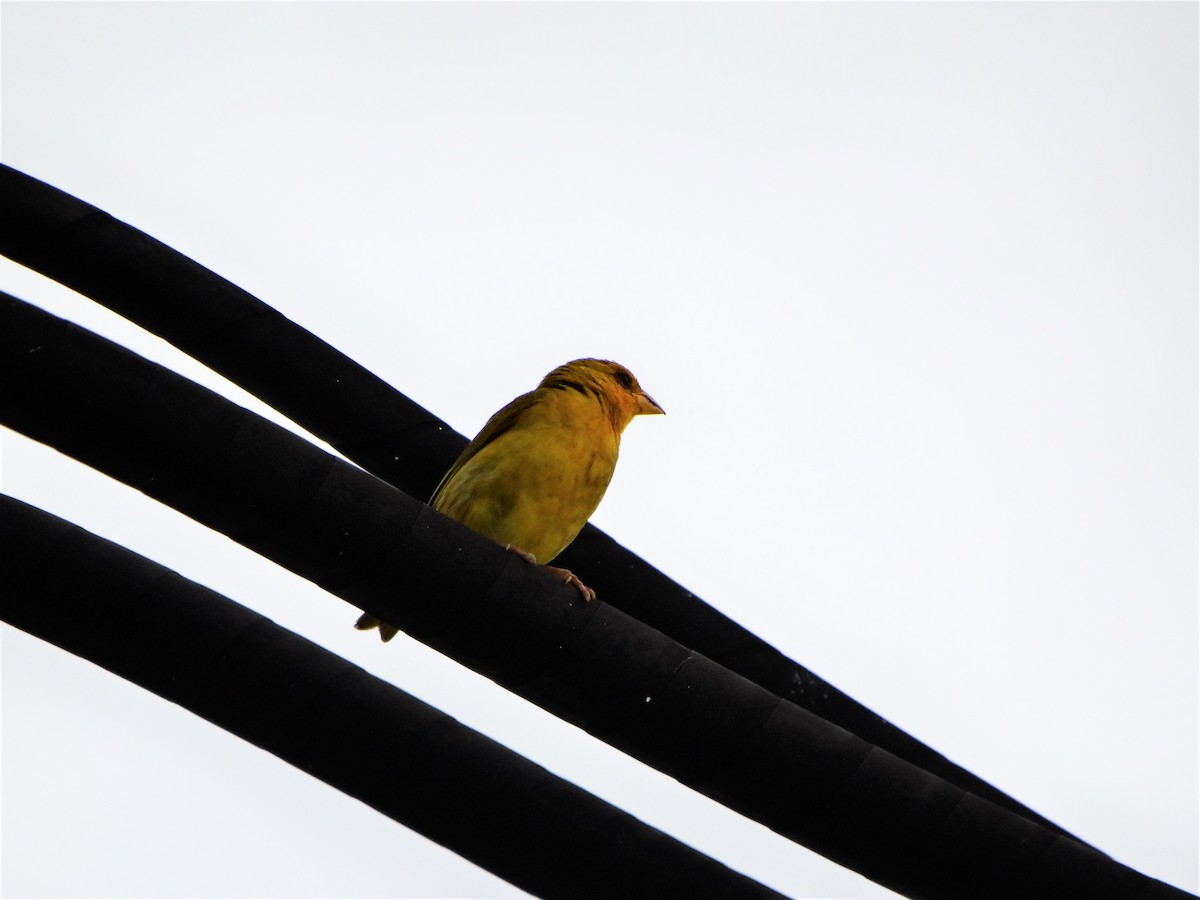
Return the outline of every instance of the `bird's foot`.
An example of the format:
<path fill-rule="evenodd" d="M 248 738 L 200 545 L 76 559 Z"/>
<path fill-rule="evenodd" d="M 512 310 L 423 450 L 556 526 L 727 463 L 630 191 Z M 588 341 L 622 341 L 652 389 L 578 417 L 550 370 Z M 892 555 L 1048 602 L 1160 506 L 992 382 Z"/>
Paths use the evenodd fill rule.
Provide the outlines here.
<path fill-rule="evenodd" d="M 544 568 L 562 579 L 564 583 L 574 586 L 579 590 L 585 601 L 589 602 L 594 599 L 596 595 L 595 591 L 587 586 L 575 575 L 567 569 L 546 565 Z M 538 565 L 536 558 L 530 553 L 510 544 L 505 544 L 505 549 L 516 554 L 534 565 Z"/>
<path fill-rule="evenodd" d="M 596 595 L 595 591 L 587 586 L 575 575 L 565 568 L 555 567 L 547 565 L 546 568 L 554 574 L 563 579 L 564 583 L 574 586 L 579 590 L 586 602 L 592 601 Z"/>
<path fill-rule="evenodd" d="M 534 555 L 511 544 L 505 544 L 504 549 L 512 552 L 529 562 L 536 565 L 538 564 Z"/>

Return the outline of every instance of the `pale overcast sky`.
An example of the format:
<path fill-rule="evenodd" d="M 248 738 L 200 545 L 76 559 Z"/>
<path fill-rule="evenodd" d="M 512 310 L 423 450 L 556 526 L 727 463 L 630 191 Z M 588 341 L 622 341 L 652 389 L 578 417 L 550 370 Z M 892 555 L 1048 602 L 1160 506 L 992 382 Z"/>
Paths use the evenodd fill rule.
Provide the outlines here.
<path fill-rule="evenodd" d="M 1198 888 L 1197 332 L 1197 4 L 119 4 L 7 3 L 0 9 L 2 159 L 139 227 L 252 292 L 467 433 L 560 362 L 585 355 L 625 362 L 669 413 L 630 425 L 615 481 L 593 521 L 700 596 L 898 725 L 1122 862 L 1194 892 Z M 2 637 L 2 894 L 6 897 L 513 897 L 521 892 L 242 741 L 92 666 L 5 626 Z M 890 893 L 675 784 L 402 636 L 387 646 L 352 629 L 356 610 L 162 506 L 19 436 L 0 431 L 2 490 L 110 538 L 266 614 L 720 860 L 794 897 L 876 898 Z M 60 287 L 3 262 L 0 288 L 93 329 L 261 411 L 260 405 L 162 343 Z"/>

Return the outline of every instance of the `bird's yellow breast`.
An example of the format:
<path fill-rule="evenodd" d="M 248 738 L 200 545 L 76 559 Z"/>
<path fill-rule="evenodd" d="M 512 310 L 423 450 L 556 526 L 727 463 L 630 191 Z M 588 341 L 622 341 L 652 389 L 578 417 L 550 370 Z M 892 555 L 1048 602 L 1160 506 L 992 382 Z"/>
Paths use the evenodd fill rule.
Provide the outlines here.
<path fill-rule="evenodd" d="M 512 426 L 484 446 L 447 480 L 434 500 L 433 507 L 499 543 L 510 544 L 533 555 L 539 563 L 547 563 L 559 554 L 576 536 L 600 502 L 613 475 L 619 448 L 619 437 L 594 399 L 568 391 L 548 391 L 546 396 L 531 396 L 529 409 L 523 411 Z"/>

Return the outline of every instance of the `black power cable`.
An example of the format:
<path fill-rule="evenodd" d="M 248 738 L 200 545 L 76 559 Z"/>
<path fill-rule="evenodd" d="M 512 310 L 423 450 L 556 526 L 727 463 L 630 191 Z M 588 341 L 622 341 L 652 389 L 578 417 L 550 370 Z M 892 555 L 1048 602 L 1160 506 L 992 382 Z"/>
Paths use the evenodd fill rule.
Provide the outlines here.
<path fill-rule="evenodd" d="M 260 398 L 370 472 L 415 497 L 426 498 L 467 441 L 445 423 L 353 361 L 245 291 L 151 237 L 72 196 L 9 167 L 0 164 L 0 253 L 68 286 L 160 336 Z M 718 611 L 590 524 L 558 560 L 622 611 L 769 690 L 950 783 L 1062 834 L 1065 830 L 891 724 Z"/>
<path fill-rule="evenodd" d="M 152 496 L 351 602 L 613 745 L 836 862 L 911 897 L 1050 900 L 1189 896 L 1113 861 L 1095 850 L 951 785 L 731 672 L 604 602 L 585 603 L 576 590 L 390 486 L 160 366 L 11 297 L 0 297 L 0 421 Z"/>
<path fill-rule="evenodd" d="M 16 500 L 0 495 L 0 617 L 14 626 L 88 660 L 187 709 L 361 801 L 536 896 L 567 898 L 639 897 L 776 898 L 783 896 L 741 875 L 577 787 L 356 666 L 246 608 L 132 552 Z"/>

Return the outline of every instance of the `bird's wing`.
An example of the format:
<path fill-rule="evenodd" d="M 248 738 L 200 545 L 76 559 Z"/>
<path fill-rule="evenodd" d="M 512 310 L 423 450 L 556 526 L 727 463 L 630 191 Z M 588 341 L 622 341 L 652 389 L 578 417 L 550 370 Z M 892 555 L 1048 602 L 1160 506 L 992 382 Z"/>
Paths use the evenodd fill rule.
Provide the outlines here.
<path fill-rule="evenodd" d="M 431 497 L 430 504 L 436 506 L 439 494 L 452 477 L 472 458 L 489 444 L 514 427 L 521 417 L 538 402 L 537 390 L 519 396 L 494 414 L 490 418 L 481 430 L 463 451 L 438 484 Z"/>

